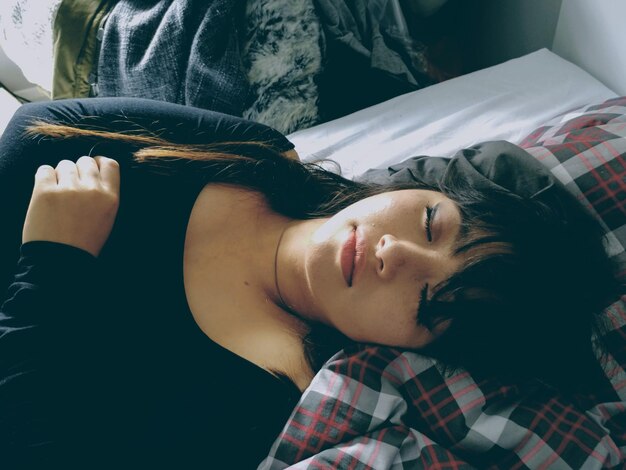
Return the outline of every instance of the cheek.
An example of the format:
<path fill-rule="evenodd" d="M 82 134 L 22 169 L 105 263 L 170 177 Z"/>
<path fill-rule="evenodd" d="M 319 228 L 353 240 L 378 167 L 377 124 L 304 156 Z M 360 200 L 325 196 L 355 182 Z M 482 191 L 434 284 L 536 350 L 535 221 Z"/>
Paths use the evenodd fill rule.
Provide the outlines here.
<path fill-rule="evenodd" d="M 340 291 L 342 287 L 340 284 L 343 280 L 340 276 L 332 250 L 329 243 L 318 243 L 310 246 L 307 250 L 304 262 L 305 276 L 312 303 L 311 308 L 318 313 L 322 313 L 328 310 L 342 296 Z"/>
<path fill-rule="evenodd" d="M 308 286 L 313 302 L 312 308 L 317 316 L 355 341 L 410 348 L 420 348 L 432 340 L 432 334 L 426 329 L 416 323 L 416 313 L 419 294 L 413 285 L 363 285 L 358 289 L 348 289 L 342 276 L 336 265 L 336 260 L 333 256 L 335 252 L 322 242 L 308 247 L 305 263 Z"/>
<path fill-rule="evenodd" d="M 360 335 L 360 341 L 369 342 L 405 348 L 419 349 L 433 342 L 437 338 L 431 331 L 417 322 L 417 311 L 419 295 L 412 284 L 389 286 L 385 288 L 371 289 L 367 300 L 360 299 L 354 301 L 353 308 L 349 309 L 354 324 L 345 326 Z"/>
<path fill-rule="evenodd" d="M 379 219 L 384 219 L 389 217 L 389 214 L 394 212 L 397 205 L 396 199 L 389 193 L 384 193 L 372 197 L 360 200 L 337 214 L 340 218 L 347 219 L 368 219 L 372 218 Z"/>

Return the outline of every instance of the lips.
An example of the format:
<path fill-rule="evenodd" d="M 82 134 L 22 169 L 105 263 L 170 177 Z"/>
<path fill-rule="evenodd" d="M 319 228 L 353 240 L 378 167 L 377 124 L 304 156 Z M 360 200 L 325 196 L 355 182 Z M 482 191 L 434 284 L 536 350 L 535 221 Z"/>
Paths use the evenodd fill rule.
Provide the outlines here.
<path fill-rule="evenodd" d="M 341 249 L 341 267 L 342 273 L 348 287 L 352 287 L 360 272 L 364 269 L 366 257 L 366 243 L 363 231 L 359 228 L 353 227 L 348 236 Z"/>
<path fill-rule="evenodd" d="M 363 232 L 360 227 L 355 230 L 356 245 L 355 248 L 355 256 L 353 265 L 352 280 L 352 284 L 359 277 L 360 273 L 364 268 L 366 260 L 366 250 L 367 246 L 365 237 Z"/>

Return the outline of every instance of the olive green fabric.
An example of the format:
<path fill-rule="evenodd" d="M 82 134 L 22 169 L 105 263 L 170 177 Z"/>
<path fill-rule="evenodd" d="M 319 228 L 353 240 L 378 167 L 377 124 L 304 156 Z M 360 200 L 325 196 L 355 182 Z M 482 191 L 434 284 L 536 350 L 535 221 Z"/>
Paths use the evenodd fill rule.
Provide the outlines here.
<path fill-rule="evenodd" d="M 90 82 L 89 77 L 93 67 L 97 65 L 97 50 L 98 44 L 97 35 L 98 27 L 105 16 L 111 11 L 117 0 L 63 0 L 60 5 L 53 26 L 54 68 L 53 74 L 52 99 L 58 99 L 90 96 Z"/>

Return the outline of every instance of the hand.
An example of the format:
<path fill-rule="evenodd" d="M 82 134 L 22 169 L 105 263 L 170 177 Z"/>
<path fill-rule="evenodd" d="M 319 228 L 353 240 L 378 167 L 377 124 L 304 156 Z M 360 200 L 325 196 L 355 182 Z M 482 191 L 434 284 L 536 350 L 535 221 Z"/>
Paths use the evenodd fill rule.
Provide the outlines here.
<path fill-rule="evenodd" d="M 97 257 L 111 232 L 119 206 L 120 184 L 119 164 L 114 160 L 104 157 L 90 157 L 82 156 L 76 163 L 64 159 L 54 168 L 48 165 L 40 166 L 36 172 L 33 192 L 23 228 L 22 243 L 39 240 L 62 243 L 82 249 Z"/>

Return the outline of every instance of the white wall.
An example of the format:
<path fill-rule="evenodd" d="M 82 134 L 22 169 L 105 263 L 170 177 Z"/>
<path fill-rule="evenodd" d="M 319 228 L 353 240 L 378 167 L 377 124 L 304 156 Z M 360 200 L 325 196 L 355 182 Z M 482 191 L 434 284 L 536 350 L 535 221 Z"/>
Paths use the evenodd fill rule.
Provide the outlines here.
<path fill-rule="evenodd" d="M 626 0 L 563 0 L 552 49 L 556 53 L 562 57 L 578 65 L 590 73 L 607 86 L 620 95 L 626 95 Z"/>

